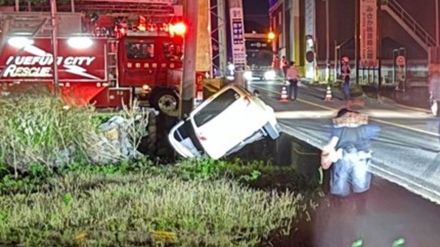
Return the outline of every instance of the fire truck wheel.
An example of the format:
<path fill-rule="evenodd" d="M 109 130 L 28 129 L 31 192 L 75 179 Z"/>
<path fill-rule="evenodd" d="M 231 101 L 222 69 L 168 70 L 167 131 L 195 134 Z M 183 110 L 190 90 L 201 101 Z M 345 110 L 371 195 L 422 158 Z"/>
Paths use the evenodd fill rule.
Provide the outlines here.
<path fill-rule="evenodd" d="M 155 108 L 160 111 L 169 116 L 174 116 L 175 118 L 178 114 L 178 102 L 179 102 L 177 94 L 174 91 L 170 90 L 163 90 L 158 93 L 155 98 L 154 103 Z"/>

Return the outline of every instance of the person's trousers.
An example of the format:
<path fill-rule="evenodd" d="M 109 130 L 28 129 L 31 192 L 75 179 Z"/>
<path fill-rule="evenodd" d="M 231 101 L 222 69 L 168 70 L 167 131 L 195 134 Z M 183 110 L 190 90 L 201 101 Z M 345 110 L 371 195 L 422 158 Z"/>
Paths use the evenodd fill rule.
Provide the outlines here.
<path fill-rule="evenodd" d="M 345 79 L 342 86 L 342 90 L 344 95 L 345 100 L 348 100 L 350 97 L 350 84 L 349 79 Z"/>
<path fill-rule="evenodd" d="M 296 80 L 289 80 L 289 98 L 292 99 L 296 99 L 298 94 L 298 81 Z"/>
<path fill-rule="evenodd" d="M 361 193 L 367 191 L 370 187 L 372 176 L 368 169 L 371 161 L 368 157 L 367 159 L 359 158 L 359 153 L 357 152 L 349 153 L 344 151 L 343 158 L 338 160 L 337 162 L 332 165 L 330 179 L 330 193 L 333 195 L 344 197 L 349 195 L 352 191 L 356 193 Z"/>

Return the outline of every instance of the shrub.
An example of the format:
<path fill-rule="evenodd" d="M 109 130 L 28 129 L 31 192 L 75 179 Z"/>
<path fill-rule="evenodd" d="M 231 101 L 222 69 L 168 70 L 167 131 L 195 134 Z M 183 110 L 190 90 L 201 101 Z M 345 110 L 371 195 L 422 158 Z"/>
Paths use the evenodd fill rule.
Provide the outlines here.
<path fill-rule="evenodd" d="M 28 172 L 32 166 L 43 165 L 50 169 L 72 163 L 113 163 L 128 159 L 137 155 L 136 147 L 145 133 L 149 111 L 139 111 L 135 104 L 129 108 L 124 106 L 124 111 L 112 115 L 121 115 L 125 125 L 124 129 L 129 145 L 123 146 L 121 139 L 111 140 L 105 137 L 105 133 L 98 132 L 99 118 L 93 107 L 89 106 L 67 106 L 59 99 L 49 95 L 39 94 L 21 95 L 0 99 L 0 176 L 9 167 L 13 167 L 16 175 L 19 171 Z"/>
<path fill-rule="evenodd" d="M 30 166 L 34 164 L 43 164 L 50 168 L 73 160 L 87 161 L 87 156 L 85 143 L 85 139 L 94 134 L 96 128 L 92 120 L 94 109 L 89 107 L 74 107 L 66 108 L 62 101 L 53 97 L 41 95 L 31 95 L 29 96 L 19 96 L 0 100 L 0 163 L 13 166 L 16 171 L 19 170 L 27 171 Z"/>
<path fill-rule="evenodd" d="M 189 181 L 183 181 L 177 177 L 170 178 L 139 173 L 126 175 L 70 173 L 54 182 L 52 191 L 44 193 L 18 194 L 0 197 L 0 243 L 34 245 L 72 245 L 81 243 L 91 245 L 145 245 L 158 242 L 173 242 L 178 246 L 254 246 L 266 238 L 275 230 L 283 230 L 288 234 L 291 222 L 297 212 L 302 197 L 289 192 L 281 193 L 260 191 L 240 186 L 235 182 L 223 179 L 211 181 L 196 179 Z"/>

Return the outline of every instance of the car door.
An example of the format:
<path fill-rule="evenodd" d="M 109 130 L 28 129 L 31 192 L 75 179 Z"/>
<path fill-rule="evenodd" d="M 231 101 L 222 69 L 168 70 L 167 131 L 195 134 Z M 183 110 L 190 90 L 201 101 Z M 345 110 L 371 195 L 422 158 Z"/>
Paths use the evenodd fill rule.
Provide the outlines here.
<path fill-rule="evenodd" d="M 193 114 L 192 120 L 196 135 L 205 151 L 210 157 L 216 159 L 221 157 L 230 150 L 257 131 L 264 125 L 264 117 L 261 113 L 261 108 L 252 101 L 251 96 L 242 91 L 240 91 L 231 86 L 216 97 L 201 109 Z"/>

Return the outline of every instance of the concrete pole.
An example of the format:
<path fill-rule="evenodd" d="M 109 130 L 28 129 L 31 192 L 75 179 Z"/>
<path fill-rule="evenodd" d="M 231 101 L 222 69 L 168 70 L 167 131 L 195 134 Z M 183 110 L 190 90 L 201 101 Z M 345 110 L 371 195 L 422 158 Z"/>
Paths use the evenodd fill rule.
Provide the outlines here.
<path fill-rule="evenodd" d="M 330 10 L 329 9 L 329 1 L 331 0 L 326 0 L 325 11 L 326 9 L 326 82 L 329 83 L 330 71 L 330 18 L 329 14 Z"/>
<path fill-rule="evenodd" d="M 437 47 L 440 46 L 440 38 L 439 21 L 439 0 L 435 0 L 435 22 L 436 38 L 436 45 Z"/>
<path fill-rule="evenodd" d="M 218 26 L 218 34 L 219 56 L 219 67 L 221 75 L 224 76 L 227 69 L 227 47 L 226 26 L 226 19 L 225 12 L 226 10 L 225 5 L 225 1 L 223 0 L 217 0 L 217 14 L 218 18 L 217 22 Z"/>
<path fill-rule="evenodd" d="M 355 42 L 355 77 L 356 83 L 358 86 L 359 82 L 359 42 L 359 22 L 360 4 L 359 0 L 355 0 L 355 38 L 354 36 Z"/>
<path fill-rule="evenodd" d="M 194 102 L 193 101 L 195 92 L 196 70 L 197 37 L 198 17 L 198 1 L 205 1 L 203 0 L 186 0 L 184 7 L 184 15 L 187 22 L 188 29 L 185 38 L 184 43 L 183 76 L 180 88 L 179 118 L 182 119 L 186 117 L 192 111 Z"/>
<path fill-rule="evenodd" d="M 341 46 L 338 43 L 337 45 L 337 41 L 335 40 L 334 57 L 334 73 L 335 81 L 336 83 L 338 68 L 338 52 Z"/>
<path fill-rule="evenodd" d="M 52 39 L 53 59 L 53 76 L 54 94 L 57 94 L 59 90 L 58 79 L 59 81 L 58 74 L 58 66 L 57 62 L 58 54 L 58 43 L 57 39 L 58 33 L 57 12 L 56 0 L 50 0 L 51 12 L 51 21 L 53 30 L 52 31 Z"/>
<path fill-rule="evenodd" d="M 71 12 L 74 13 L 75 11 L 75 5 L 74 0 L 71 0 Z"/>
<path fill-rule="evenodd" d="M 15 11 L 18 12 L 19 12 L 19 0 L 15 0 Z"/>

